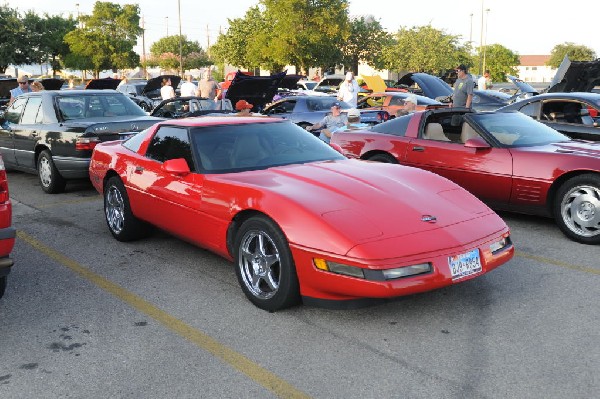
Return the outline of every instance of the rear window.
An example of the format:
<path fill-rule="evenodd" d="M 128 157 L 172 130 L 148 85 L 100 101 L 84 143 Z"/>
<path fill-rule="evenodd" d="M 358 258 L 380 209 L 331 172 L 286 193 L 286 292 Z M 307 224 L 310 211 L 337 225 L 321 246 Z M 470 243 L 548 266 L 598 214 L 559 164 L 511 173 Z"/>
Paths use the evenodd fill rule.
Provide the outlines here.
<path fill-rule="evenodd" d="M 72 120 L 101 117 L 128 116 L 146 116 L 145 112 L 126 96 L 121 93 L 114 93 L 110 94 L 87 94 L 64 96 L 57 96 L 56 99 L 57 108 L 63 120 Z"/>
<path fill-rule="evenodd" d="M 404 116 L 398 117 L 387 122 L 382 123 L 374 126 L 371 130 L 376 132 L 395 135 L 398 136 L 404 136 L 406 132 L 409 123 L 411 119 L 412 115 L 409 114 Z"/>

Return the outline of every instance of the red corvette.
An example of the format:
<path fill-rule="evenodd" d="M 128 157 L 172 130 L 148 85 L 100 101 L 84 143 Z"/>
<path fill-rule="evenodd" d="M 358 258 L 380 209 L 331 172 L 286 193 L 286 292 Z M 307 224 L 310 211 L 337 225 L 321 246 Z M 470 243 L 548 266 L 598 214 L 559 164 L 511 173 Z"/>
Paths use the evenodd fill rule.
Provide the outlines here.
<path fill-rule="evenodd" d="M 311 134 L 289 121 L 263 117 L 205 117 L 162 122 L 123 142 L 102 143 L 95 147 L 89 171 L 92 183 L 103 196 L 106 220 L 112 236 L 121 241 L 132 240 L 148 233 L 151 224 L 199 246 L 206 248 L 234 262 L 239 283 L 246 296 L 258 307 L 273 311 L 301 302 L 338 307 L 350 307 L 375 298 L 386 298 L 421 292 L 453 284 L 484 274 L 509 260 L 514 252 L 506 224 L 484 204 L 459 186 L 432 173 L 413 168 L 349 160 Z"/>
<path fill-rule="evenodd" d="M 341 152 L 348 157 L 407 165 L 431 171 L 448 178 L 466 189 L 495 209 L 554 217 L 561 230 L 573 240 L 588 244 L 600 244 L 600 143 L 572 140 L 552 129 L 520 113 L 474 113 L 461 109 L 427 111 L 397 118 L 367 131 L 347 133 L 336 133 L 331 141 L 332 145 L 341 147 Z"/>

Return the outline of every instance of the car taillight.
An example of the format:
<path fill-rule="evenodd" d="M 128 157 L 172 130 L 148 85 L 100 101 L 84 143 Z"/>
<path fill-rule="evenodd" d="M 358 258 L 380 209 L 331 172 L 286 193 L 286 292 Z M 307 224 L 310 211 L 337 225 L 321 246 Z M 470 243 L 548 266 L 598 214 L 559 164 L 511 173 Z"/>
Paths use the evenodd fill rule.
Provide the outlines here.
<path fill-rule="evenodd" d="M 386 111 L 382 111 L 377 113 L 377 120 L 383 122 L 388 120 L 389 118 L 389 113 Z"/>
<path fill-rule="evenodd" d="M 95 146 L 99 143 L 100 143 L 100 139 L 97 137 L 80 137 L 76 139 L 75 149 L 78 150 L 93 150 Z"/>
<path fill-rule="evenodd" d="M 8 201 L 9 199 L 9 195 L 7 178 L 4 164 L 2 159 L 0 156 L 0 203 L 4 203 Z"/>

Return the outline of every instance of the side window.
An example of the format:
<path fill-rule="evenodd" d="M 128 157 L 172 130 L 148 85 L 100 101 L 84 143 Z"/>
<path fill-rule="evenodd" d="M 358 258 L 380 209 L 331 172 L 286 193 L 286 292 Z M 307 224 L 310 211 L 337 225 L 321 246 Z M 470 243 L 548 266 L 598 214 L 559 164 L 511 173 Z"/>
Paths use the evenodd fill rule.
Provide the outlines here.
<path fill-rule="evenodd" d="M 171 159 L 184 158 L 187 162 L 191 171 L 195 170 L 188 133 L 187 129 L 170 126 L 162 126 L 153 137 L 146 152 L 146 157 L 153 159 L 160 162 L 164 162 Z"/>
<path fill-rule="evenodd" d="M 26 105 L 22 116 L 21 123 L 24 124 L 32 124 L 41 123 L 42 119 L 41 103 L 42 101 L 41 97 L 30 97 Z"/>
<path fill-rule="evenodd" d="M 539 113 L 540 103 L 541 102 L 537 101 L 536 102 L 532 102 L 527 104 L 518 110 L 522 113 L 531 117 L 531 118 L 538 119 Z"/>
<path fill-rule="evenodd" d="M 393 96 L 391 97 L 389 105 L 392 106 L 403 106 L 405 103 L 404 98 L 397 96 Z"/>
<path fill-rule="evenodd" d="M 14 124 L 18 124 L 26 102 L 26 98 L 17 98 L 13 103 L 8 109 L 5 114 L 5 119 L 10 123 Z"/>

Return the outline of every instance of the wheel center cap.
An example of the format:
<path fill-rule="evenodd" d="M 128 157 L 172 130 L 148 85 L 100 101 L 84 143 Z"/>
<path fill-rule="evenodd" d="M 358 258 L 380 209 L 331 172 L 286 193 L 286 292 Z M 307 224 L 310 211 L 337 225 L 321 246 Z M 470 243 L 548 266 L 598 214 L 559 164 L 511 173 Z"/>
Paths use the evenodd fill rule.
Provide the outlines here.
<path fill-rule="evenodd" d="M 592 203 L 588 202 L 584 202 L 580 204 L 578 212 L 580 218 L 583 220 L 587 221 L 593 219 L 595 215 L 595 207 Z"/>
<path fill-rule="evenodd" d="M 252 260 L 252 266 L 254 271 L 256 275 L 264 276 L 266 273 L 266 265 L 264 260 L 260 257 L 254 257 Z"/>

